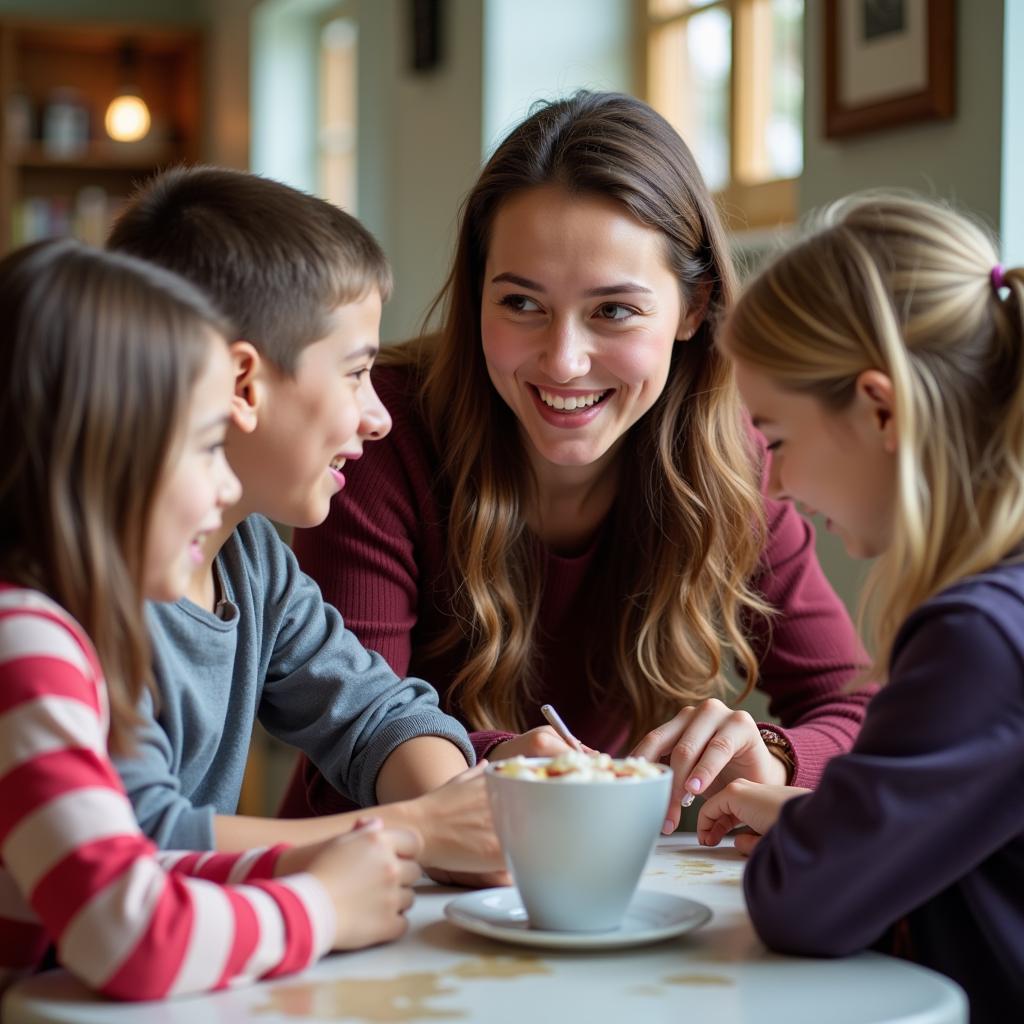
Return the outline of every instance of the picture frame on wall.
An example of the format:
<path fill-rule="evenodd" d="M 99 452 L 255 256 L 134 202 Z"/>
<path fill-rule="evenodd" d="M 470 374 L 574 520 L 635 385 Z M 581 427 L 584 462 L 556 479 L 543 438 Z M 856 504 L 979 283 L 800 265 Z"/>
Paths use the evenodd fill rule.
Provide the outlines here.
<path fill-rule="evenodd" d="M 951 118 L 955 112 L 955 0 L 825 0 L 825 135 L 832 138 L 856 135 L 920 120 Z"/>

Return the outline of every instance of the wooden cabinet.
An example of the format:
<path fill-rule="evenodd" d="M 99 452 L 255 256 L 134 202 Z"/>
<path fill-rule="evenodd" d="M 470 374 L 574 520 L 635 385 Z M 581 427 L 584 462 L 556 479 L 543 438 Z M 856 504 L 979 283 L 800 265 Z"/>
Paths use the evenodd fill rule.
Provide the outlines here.
<path fill-rule="evenodd" d="M 145 25 L 88 24 L 4 19 L 0 21 L 0 251 L 42 237 L 72 233 L 100 244 L 114 214 L 135 185 L 163 167 L 198 161 L 201 113 L 200 36 L 196 30 Z M 149 133 L 138 142 L 115 142 L 105 133 L 104 118 L 109 101 L 129 87 L 144 99 L 152 117 Z"/>

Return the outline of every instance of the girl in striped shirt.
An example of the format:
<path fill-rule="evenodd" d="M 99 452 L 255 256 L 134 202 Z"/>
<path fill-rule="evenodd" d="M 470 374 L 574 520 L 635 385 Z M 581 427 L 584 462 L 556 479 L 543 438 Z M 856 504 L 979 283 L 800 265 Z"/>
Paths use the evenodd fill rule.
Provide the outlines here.
<path fill-rule="evenodd" d="M 178 277 L 129 257 L 62 241 L 28 247 L 0 261 L 0 695 L 0 988 L 41 964 L 48 948 L 83 982 L 113 997 L 142 1000 L 213 989 L 302 969 L 330 949 L 354 948 L 395 938 L 404 930 L 421 840 L 412 832 L 385 829 L 372 817 L 347 836 L 311 847 L 259 849 L 240 854 L 159 853 L 139 831 L 108 751 L 130 751 L 135 706 L 149 674 L 150 659 L 142 611 L 143 599 L 174 600 L 183 592 L 204 534 L 219 527 L 221 510 L 237 500 L 241 490 L 222 452 L 233 379 L 221 322 L 200 294 Z"/>

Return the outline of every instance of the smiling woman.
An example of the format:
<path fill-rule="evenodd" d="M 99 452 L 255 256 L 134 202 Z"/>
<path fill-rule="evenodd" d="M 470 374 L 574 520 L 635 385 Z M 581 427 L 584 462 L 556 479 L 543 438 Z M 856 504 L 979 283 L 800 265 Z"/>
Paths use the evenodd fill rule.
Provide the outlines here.
<path fill-rule="evenodd" d="M 677 337 L 691 336 L 704 310 L 683 308 L 679 285 L 665 261 L 662 233 L 635 220 L 620 204 L 600 196 L 574 196 L 558 185 L 529 189 L 509 199 L 495 215 L 485 269 L 481 313 L 482 351 L 491 383 L 515 415 L 528 442 L 524 450 L 535 478 L 551 482 L 537 490 L 544 503 L 527 513 L 537 534 L 569 552 L 585 544 L 607 511 L 613 488 L 602 502 L 593 500 L 593 484 L 604 478 L 603 467 L 613 460 L 628 430 L 654 405 L 666 382 Z M 565 475 L 567 467 L 589 467 L 571 482 Z"/>
<path fill-rule="evenodd" d="M 557 753 L 565 744 L 543 721 L 537 705 L 556 702 L 586 745 L 618 754 L 630 750 L 672 761 L 675 779 L 665 828 L 675 828 L 683 792 L 713 791 L 735 776 L 814 784 L 827 758 L 850 747 L 867 695 L 844 692 L 862 658 L 851 625 L 814 561 L 812 532 L 788 505 L 762 504 L 760 452 L 742 415 L 730 369 L 714 345 L 717 326 L 732 297 L 733 273 L 716 210 L 692 155 L 675 131 L 645 103 L 622 95 L 581 93 L 539 108 L 498 146 L 466 201 L 453 268 L 439 303 L 445 314 L 440 334 L 382 354 L 375 382 L 394 419 L 393 433 L 353 468 L 325 526 L 296 534 L 296 551 L 355 632 L 402 672 L 412 668 L 439 687 L 446 705 L 472 728 L 478 753 L 493 758 Z M 750 716 L 727 706 L 726 663 L 735 660 L 749 688 L 762 686 L 783 724 L 764 734 Z M 288 812 L 335 807 L 339 799 L 308 765 L 288 802 Z"/>

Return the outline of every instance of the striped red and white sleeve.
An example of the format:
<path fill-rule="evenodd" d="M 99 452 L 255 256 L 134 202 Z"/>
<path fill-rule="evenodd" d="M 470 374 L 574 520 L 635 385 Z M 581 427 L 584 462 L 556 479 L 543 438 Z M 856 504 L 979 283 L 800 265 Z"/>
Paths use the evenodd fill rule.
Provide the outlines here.
<path fill-rule="evenodd" d="M 334 911 L 321 885 L 309 874 L 272 879 L 279 848 L 242 854 L 159 854 L 137 827 L 130 804 L 106 750 L 108 715 L 105 686 L 92 646 L 65 612 L 42 595 L 23 589 L 0 587 L 0 979 L 33 968 L 49 944 L 55 945 L 60 962 L 89 986 L 118 999 L 149 999 L 210 990 L 303 969 L 329 949 L 335 930 Z"/>

